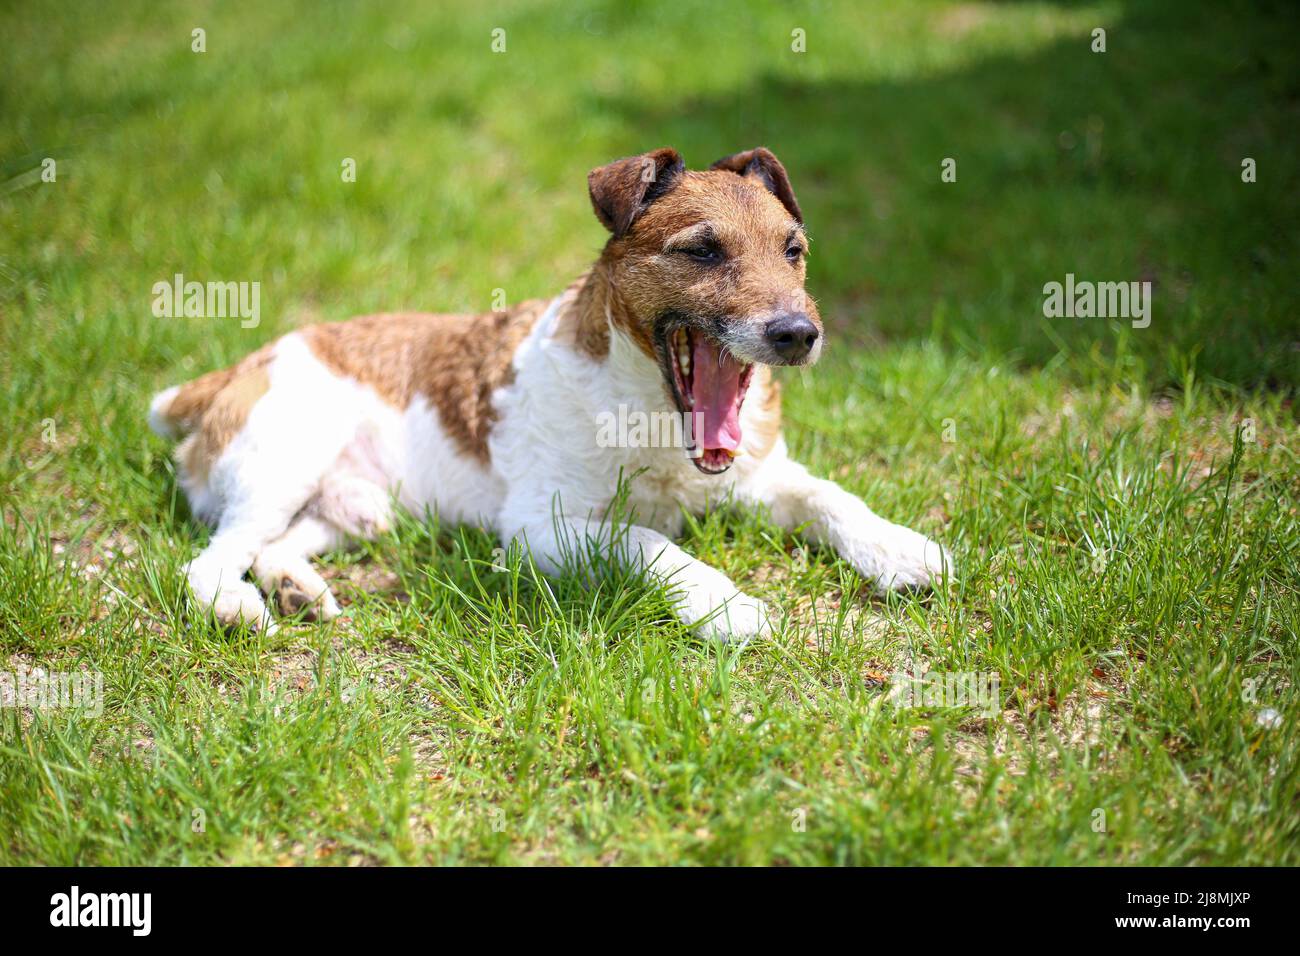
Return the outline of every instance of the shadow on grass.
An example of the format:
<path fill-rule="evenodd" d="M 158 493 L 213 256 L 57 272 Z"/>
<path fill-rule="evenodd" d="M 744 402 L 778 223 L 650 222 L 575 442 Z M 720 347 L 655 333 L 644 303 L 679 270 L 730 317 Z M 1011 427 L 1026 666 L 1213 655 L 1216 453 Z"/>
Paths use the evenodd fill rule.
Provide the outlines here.
<path fill-rule="evenodd" d="M 1300 380 L 1300 332 L 1295 321 L 1299 136 L 1294 114 L 1300 91 L 1294 8 L 1280 3 L 1241 7 L 1169 3 L 1129 4 L 1108 28 L 1106 53 L 1093 53 L 1089 33 L 1067 37 L 1025 57 L 998 57 L 919 81 L 866 83 L 761 74 L 735 93 L 668 102 L 593 96 L 590 108 L 621 118 L 629 152 L 672 143 L 694 168 L 760 142 L 774 149 L 789 169 L 813 236 L 809 287 L 823 302 L 833 332 L 857 343 L 935 336 L 946 346 L 1041 365 L 1059 354 L 1085 365 L 1114 355 L 1118 335 L 1131 336 L 1127 352 L 1139 363 L 1128 374 L 1154 388 L 1186 383 L 1187 372 L 1239 386 L 1294 389 Z M 1128 319 L 1045 318 L 1043 286 L 1071 275 L 1091 281 L 1151 281 L 1153 304 L 1149 328 L 1131 328 Z M 941 162 L 956 160 L 956 182 L 941 182 Z M 1243 159 L 1254 159 L 1258 181 L 1243 183 Z"/>

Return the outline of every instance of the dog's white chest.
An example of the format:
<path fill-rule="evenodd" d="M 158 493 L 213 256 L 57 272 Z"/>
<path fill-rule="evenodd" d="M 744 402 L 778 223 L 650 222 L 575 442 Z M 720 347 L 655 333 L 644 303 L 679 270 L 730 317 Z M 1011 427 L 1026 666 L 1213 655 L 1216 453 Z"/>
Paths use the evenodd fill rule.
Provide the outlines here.
<path fill-rule="evenodd" d="M 507 485 L 503 524 L 511 525 L 511 511 L 534 514 L 539 509 L 561 508 L 569 518 L 604 517 L 625 482 L 626 501 L 639 523 L 673 536 L 681 531 L 684 511 L 698 512 L 728 496 L 737 481 L 746 479 L 754 465 L 742 458 L 723 476 L 707 476 L 697 471 L 686 454 L 686 435 L 670 404 L 659 374 L 623 335 L 612 335 L 608 357 L 596 362 L 554 337 L 554 305 L 516 352 L 514 382 L 494 396 L 498 419 L 490 443 L 493 465 Z"/>

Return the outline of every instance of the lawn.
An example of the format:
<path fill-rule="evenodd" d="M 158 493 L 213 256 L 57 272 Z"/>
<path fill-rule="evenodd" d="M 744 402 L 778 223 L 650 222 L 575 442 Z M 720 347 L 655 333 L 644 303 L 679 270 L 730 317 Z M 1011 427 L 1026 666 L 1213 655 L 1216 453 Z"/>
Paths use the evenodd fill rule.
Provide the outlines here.
<path fill-rule="evenodd" d="M 0 864 L 1126 864 L 1299 864 L 1300 429 L 1293 400 L 1300 381 L 1300 60 L 1292 5 L 1155 2 L 855 3 L 140 3 L 3 5 L 0 14 L 0 536 L 0 673 L 102 674 L 102 710 L 0 708 Z M 796 457 L 954 550 L 959 572 L 939 593 L 877 599 L 848 566 L 753 515 L 711 514 L 691 523 L 682 545 L 778 609 L 777 632 L 742 649 L 702 642 L 673 619 L 664 593 L 636 576 L 548 580 L 479 530 L 412 516 L 380 540 L 321 562 L 348 614 L 330 625 L 291 624 L 274 635 L 222 631 L 188 609 L 180 567 L 207 539 L 179 494 L 169 448 L 144 423 L 151 393 L 227 363 L 301 324 L 405 307 L 468 312 L 558 292 L 596 256 L 605 236 L 586 199 L 586 171 L 613 158 L 673 144 L 693 167 L 762 143 L 787 165 L 813 239 L 808 281 L 827 321 L 828 350 L 816 368 L 785 376 L 787 438 Z M 152 287 L 180 272 L 188 279 L 261 282 L 260 321 L 155 317 Z M 1152 320 L 1045 317 L 1043 286 L 1077 279 L 1152 282 Z M 997 707 L 900 706 L 900 672 L 997 675 Z"/>

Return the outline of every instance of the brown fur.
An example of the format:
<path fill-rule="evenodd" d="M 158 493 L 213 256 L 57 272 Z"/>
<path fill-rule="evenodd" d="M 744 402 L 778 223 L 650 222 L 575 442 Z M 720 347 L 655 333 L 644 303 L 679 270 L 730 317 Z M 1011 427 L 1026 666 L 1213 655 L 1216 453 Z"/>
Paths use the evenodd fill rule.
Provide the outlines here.
<path fill-rule="evenodd" d="M 722 169 L 759 182 L 780 201 L 797 222 L 803 224 L 803 216 L 783 165 L 774 154 L 762 146 L 717 160 L 710 169 Z"/>
<path fill-rule="evenodd" d="M 512 380 L 512 354 L 547 305 L 543 300 L 530 300 L 510 311 L 471 316 L 407 313 L 371 315 L 339 323 L 305 327 L 300 332 L 318 359 L 335 373 L 372 387 L 386 402 L 404 409 L 418 393 L 435 406 L 445 429 L 462 450 L 484 462 L 488 460 L 487 438 L 493 419 L 490 401 L 494 390 Z M 164 414 L 188 436 L 176 451 L 186 473 L 202 483 L 215 459 L 245 424 L 249 411 L 270 386 L 266 368 L 274 354 L 269 344 L 231 367 L 211 372 L 181 387 Z"/>
<path fill-rule="evenodd" d="M 207 373 L 181 386 L 164 413 L 182 431 L 187 433 L 195 431 L 227 387 L 245 377 L 264 369 L 271 357 L 271 346 L 265 346 L 231 366 Z M 231 435 L 242 427 L 243 420 L 234 421 L 234 411 L 238 404 L 233 395 L 223 403 L 223 408 L 214 418 L 214 428 L 225 433 L 233 424 Z M 245 383 L 238 386 L 238 395 L 249 395 L 252 385 Z M 251 407 L 251 401 L 244 411 Z"/>
<path fill-rule="evenodd" d="M 660 197 L 675 188 L 685 170 L 681 157 L 675 150 L 665 147 L 642 155 L 623 158 L 593 170 L 588 177 L 589 195 L 596 215 L 616 238 L 622 238 L 641 214 Z"/>
<path fill-rule="evenodd" d="M 610 342 L 609 335 L 609 323 L 606 318 L 606 310 L 610 301 L 608 284 L 593 278 L 594 269 L 586 273 L 563 293 L 556 331 L 557 338 L 596 361 L 603 360 L 608 354 Z"/>
<path fill-rule="evenodd" d="M 271 357 L 270 347 L 264 347 L 230 368 L 211 373 L 183 386 L 168 408 L 168 416 L 190 432 L 189 437 L 177 447 L 176 456 L 188 476 L 201 483 L 205 482 L 212 463 L 226 446 L 243 427 L 253 406 L 270 388 L 267 366 Z"/>
<path fill-rule="evenodd" d="M 488 459 L 487 437 L 493 420 L 491 394 L 514 378 L 511 362 L 515 350 L 548 305 L 544 300 L 530 300 L 509 311 L 470 316 L 409 313 L 372 315 L 340 323 L 309 327 L 301 331 L 315 355 L 333 371 L 373 387 L 387 402 L 404 409 L 417 394 L 427 398 L 438 411 L 442 425 L 463 451 L 486 463 Z"/>
<path fill-rule="evenodd" d="M 685 171 L 673 150 L 662 150 L 618 161 L 593 171 L 588 181 L 595 212 L 612 234 L 600 258 L 575 297 L 572 316 L 573 338 L 597 359 L 608 352 L 608 325 L 621 329 L 658 366 L 660 359 L 655 343 L 655 321 L 667 312 L 720 317 L 727 322 L 764 322 L 784 310 L 802 311 L 822 330 L 815 302 L 803 292 L 807 268 L 803 257 L 792 263 L 784 254 L 793 232 L 803 247 L 802 214 L 783 166 L 772 153 L 761 147 L 721 159 L 708 171 Z M 769 368 L 759 365 L 746 401 L 757 405 L 745 446 L 761 458 L 770 453 L 780 433 L 780 389 Z M 726 255 L 723 265 L 704 265 L 664 250 L 672 237 L 706 222 Z M 646 185 L 647 170 L 653 170 L 652 185 Z"/>
<path fill-rule="evenodd" d="M 658 360 L 653 344 L 654 320 L 666 311 L 730 317 L 730 321 L 760 321 L 797 302 L 821 329 L 815 303 L 802 291 L 807 270 L 802 258 L 795 264 L 783 257 L 787 240 L 799 221 L 756 177 L 719 170 L 685 172 L 669 192 L 641 212 L 631 232 L 611 238 L 591 276 L 606 288 L 592 291 L 587 300 L 592 305 L 606 303 L 611 321 L 629 335 L 652 359 Z M 724 265 L 702 266 L 682 256 L 664 255 L 664 246 L 671 236 L 699 223 L 710 223 L 729 258 Z"/>
<path fill-rule="evenodd" d="M 270 387 L 266 368 L 272 356 L 271 346 L 264 346 L 230 367 L 208 373 L 180 387 L 165 411 L 165 416 L 188 437 L 176 448 L 176 458 L 186 474 L 199 483 L 205 482 L 212 463 L 221 451 L 242 428 L 252 407 Z"/>

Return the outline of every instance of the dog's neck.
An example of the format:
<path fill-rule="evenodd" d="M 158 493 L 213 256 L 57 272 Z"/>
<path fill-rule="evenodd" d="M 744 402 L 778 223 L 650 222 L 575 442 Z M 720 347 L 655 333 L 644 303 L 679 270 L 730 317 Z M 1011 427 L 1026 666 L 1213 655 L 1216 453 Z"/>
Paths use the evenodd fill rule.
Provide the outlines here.
<path fill-rule="evenodd" d="M 637 327 L 634 315 L 614 281 L 611 268 L 602 257 L 562 294 L 561 320 L 573 344 L 590 357 L 599 361 L 604 360 L 609 354 L 611 330 L 616 329 L 626 332 Z"/>
<path fill-rule="evenodd" d="M 645 323 L 639 322 L 613 276 L 613 271 L 603 257 L 560 295 L 554 334 L 581 354 L 605 367 L 609 376 L 603 379 L 603 390 L 625 395 L 639 406 L 644 405 L 671 410 L 671 399 L 664 385 L 659 365 L 653 357 L 655 347 Z"/>

